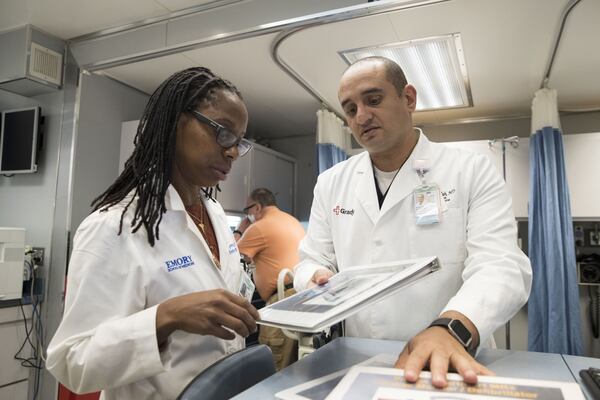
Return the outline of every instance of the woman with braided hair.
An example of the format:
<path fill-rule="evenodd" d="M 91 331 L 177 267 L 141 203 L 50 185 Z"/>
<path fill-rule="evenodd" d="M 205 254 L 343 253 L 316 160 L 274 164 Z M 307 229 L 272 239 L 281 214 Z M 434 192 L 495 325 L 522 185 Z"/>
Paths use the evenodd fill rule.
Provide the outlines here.
<path fill-rule="evenodd" d="M 245 336 L 256 330 L 257 311 L 238 293 L 243 271 L 238 250 L 221 207 L 212 197 L 212 188 L 227 177 L 233 162 L 249 150 L 252 144 L 243 138 L 248 122 L 247 111 L 239 92 L 233 85 L 204 67 L 185 69 L 169 77 L 151 96 L 140 122 L 135 140 L 135 149 L 117 180 L 93 202 L 94 212 L 85 219 L 77 230 L 70 262 L 64 317 L 48 348 L 47 368 L 62 383 L 74 391 L 82 393 L 102 390 L 102 399 L 174 399 L 198 373 L 224 356 L 243 348 Z"/>

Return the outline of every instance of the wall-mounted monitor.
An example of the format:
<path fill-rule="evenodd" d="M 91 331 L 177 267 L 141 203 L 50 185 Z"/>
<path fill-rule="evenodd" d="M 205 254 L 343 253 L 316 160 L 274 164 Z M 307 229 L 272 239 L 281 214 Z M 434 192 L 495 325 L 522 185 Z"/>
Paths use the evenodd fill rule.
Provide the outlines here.
<path fill-rule="evenodd" d="M 38 139 L 38 134 L 41 111 L 40 107 L 25 108 L 3 111 L 1 115 L 0 148 L 0 174 L 32 173 L 37 171 L 36 154 Z"/>

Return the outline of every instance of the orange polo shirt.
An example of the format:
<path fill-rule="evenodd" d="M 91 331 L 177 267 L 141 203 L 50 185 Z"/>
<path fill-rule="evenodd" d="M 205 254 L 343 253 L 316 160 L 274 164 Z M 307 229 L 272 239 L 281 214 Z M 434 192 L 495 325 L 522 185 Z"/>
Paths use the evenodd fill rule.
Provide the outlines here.
<path fill-rule="evenodd" d="M 262 299 L 266 301 L 276 291 L 277 279 L 280 270 L 285 268 L 292 269 L 299 261 L 298 250 L 299 244 L 305 233 L 303 227 L 296 218 L 280 210 L 275 206 L 266 206 L 264 217 L 249 226 L 237 243 L 240 253 L 252 258 L 256 268 L 254 275 L 256 287 Z"/>

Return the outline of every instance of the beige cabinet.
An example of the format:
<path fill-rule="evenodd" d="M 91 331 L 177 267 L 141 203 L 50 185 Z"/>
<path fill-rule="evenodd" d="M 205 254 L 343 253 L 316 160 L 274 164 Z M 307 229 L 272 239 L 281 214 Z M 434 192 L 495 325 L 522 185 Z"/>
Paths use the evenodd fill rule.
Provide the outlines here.
<path fill-rule="evenodd" d="M 594 161 L 600 159 L 600 133 L 581 134 L 563 135 L 565 163 L 570 196 L 572 217 L 578 219 L 600 219 L 600 170 Z M 528 218 L 529 180 L 529 138 L 520 138 L 518 148 L 506 143 L 505 162 L 507 186 L 512 196 L 514 213 L 517 218 Z M 502 149 L 502 144 L 498 142 L 490 146 L 488 139 L 478 141 L 448 142 L 449 146 L 462 148 L 488 156 L 492 163 L 501 175 L 503 174 Z"/>
<path fill-rule="evenodd" d="M 221 192 L 218 193 L 218 200 L 226 211 L 233 212 L 242 212 L 247 197 L 254 188 L 264 187 L 272 191 L 275 195 L 278 207 L 282 210 L 294 214 L 295 208 L 296 166 L 296 162 L 293 158 L 263 146 L 256 144 L 248 154 L 234 162 L 232 169 L 226 181 L 220 183 Z"/>
<path fill-rule="evenodd" d="M 19 306 L 14 307 L 0 308 L 0 338 L 2 338 L 2 344 L 0 347 L 0 399 L 21 399 L 26 400 L 28 396 L 28 380 L 31 370 L 21 365 L 20 361 L 14 359 L 15 355 L 26 339 L 26 332 L 22 312 Z M 25 306 L 24 308 L 27 322 L 30 326 L 31 323 L 31 306 Z M 21 354 L 22 357 L 31 357 L 31 347 L 27 344 Z M 36 340 L 32 337 L 32 341 Z"/>

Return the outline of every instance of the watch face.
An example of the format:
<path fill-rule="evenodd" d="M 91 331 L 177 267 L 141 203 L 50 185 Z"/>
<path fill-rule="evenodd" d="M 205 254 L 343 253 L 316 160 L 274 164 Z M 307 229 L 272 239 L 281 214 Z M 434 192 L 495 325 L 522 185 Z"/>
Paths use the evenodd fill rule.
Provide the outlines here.
<path fill-rule="evenodd" d="M 449 327 L 463 343 L 464 346 L 468 346 L 470 344 L 471 338 L 471 334 L 465 326 L 458 320 L 452 320 L 450 324 L 449 323 Z"/>

